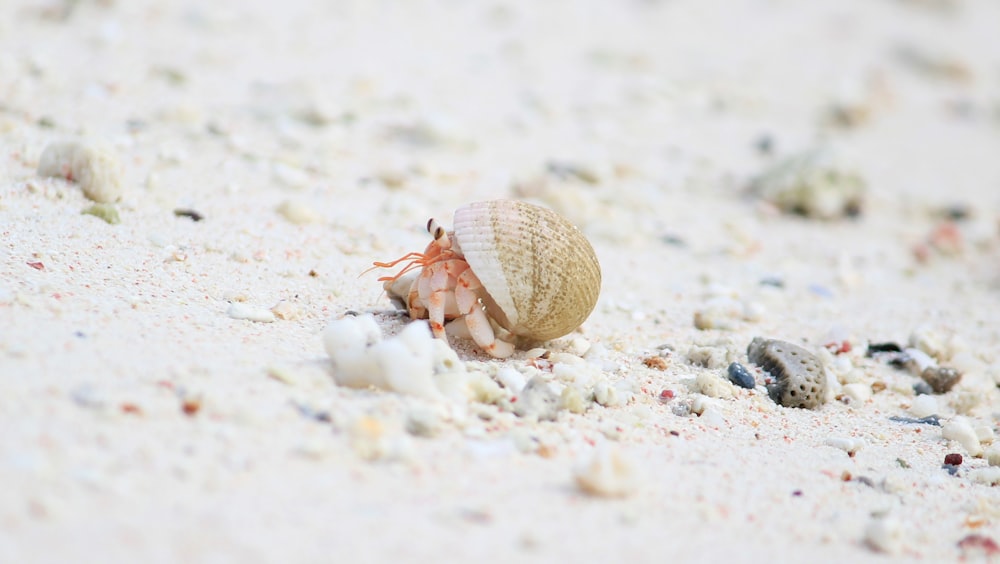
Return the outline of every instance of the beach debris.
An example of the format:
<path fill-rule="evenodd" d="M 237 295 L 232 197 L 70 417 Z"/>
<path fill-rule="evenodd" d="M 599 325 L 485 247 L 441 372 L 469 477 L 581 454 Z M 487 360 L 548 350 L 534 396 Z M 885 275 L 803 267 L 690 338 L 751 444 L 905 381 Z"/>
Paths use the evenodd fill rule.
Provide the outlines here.
<path fill-rule="evenodd" d="M 356 388 L 374 387 L 423 397 L 438 397 L 438 392 L 433 380 L 433 355 L 426 324 L 418 323 L 410 324 L 396 337 L 383 340 L 381 331 L 371 315 L 345 317 L 330 322 L 323 333 L 323 344 L 334 365 L 334 378 L 338 385 Z"/>
<path fill-rule="evenodd" d="M 954 257 L 960 255 L 965 247 L 965 239 L 958 225 L 953 221 L 948 220 L 939 223 L 932 227 L 925 239 L 912 247 L 913 256 L 920 263 L 926 263 L 935 256 Z"/>
<path fill-rule="evenodd" d="M 275 314 L 269 309 L 254 306 L 238 302 L 231 303 L 226 313 L 231 318 L 241 320 L 245 320 L 264 323 L 269 323 L 275 321 Z"/>
<path fill-rule="evenodd" d="M 287 300 L 281 300 L 269 309 L 272 312 L 276 319 L 287 320 L 293 320 L 299 318 L 301 314 L 301 311 L 298 305 L 291 301 Z"/>
<path fill-rule="evenodd" d="M 695 379 L 693 390 L 706 396 L 714 398 L 729 399 L 734 396 L 734 385 L 727 380 L 722 378 L 711 372 L 703 371 L 698 373 Z"/>
<path fill-rule="evenodd" d="M 923 332 L 911 335 L 910 342 L 916 346 L 904 348 L 895 343 L 869 344 L 866 357 L 883 359 L 893 366 L 906 369 L 923 380 L 914 385 L 914 390 L 917 395 L 932 393 L 943 394 L 952 390 L 961 380 L 962 374 L 955 368 L 939 366 L 935 357 L 940 358 L 945 355 L 944 348 L 933 335 Z"/>
<path fill-rule="evenodd" d="M 195 222 L 201 222 L 204 218 L 203 214 L 197 211 L 192 209 L 182 208 L 178 208 L 173 210 L 173 214 L 177 217 L 182 217 L 190 219 Z"/>
<path fill-rule="evenodd" d="M 842 450 L 848 454 L 848 456 L 853 458 L 866 444 L 863 439 L 856 437 L 832 437 L 826 439 L 824 444 Z"/>
<path fill-rule="evenodd" d="M 913 418 L 898 416 L 894 416 L 888 417 L 891 421 L 908 424 L 924 424 L 937 426 L 941 426 L 940 420 L 937 415 L 931 415 L 919 418 Z"/>
<path fill-rule="evenodd" d="M 582 491 L 593 496 L 606 497 L 624 497 L 633 493 L 638 489 L 639 481 L 637 468 L 631 459 L 627 457 L 621 449 L 606 445 L 601 445 L 590 455 L 589 459 L 583 462 L 573 475 L 577 485 Z"/>
<path fill-rule="evenodd" d="M 727 372 L 729 380 L 734 384 L 742 388 L 749 389 L 753 389 L 756 385 L 756 381 L 753 375 L 746 367 L 739 363 L 733 362 L 728 367 Z"/>
<path fill-rule="evenodd" d="M 426 225 L 433 239 L 423 253 L 411 252 L 391 262 L 374 262 L 374 268 L 390 268 L 402 262 L 408 262 L 396 275 L 380 278 L 389 297 L 405 304 L 412 319 L 428 318 L 435 338 L 446 339 L 445 321 L 460 321 L 477 345 L 493 357 L 504 358 L 512 354 L 517 343 L 545 341 L 563 336 L 577 329 L 590 314 L 596 304 L 601 284 L 600 266 L 592 247 L 583 234 L 565 218 L 548 209 L 515 200 L 496 200 L 466 204 L 455 211 L 453 231 L 447 231 L 432 219 Z M 499 335 L 494 330 L 491 321 L 500 327 Z M 417 268 L 420 274 L 406 276 Z"/>
<path fill-rule="evenodd" d="M 91 215 L 99 218 L 112 225 L 120 224 L 121 222 L 120 216 L 116 205 L 109 203 L 96 203 L 84 209 L 81 213 L 85 215 Z"/>
<path fill-rule="evenodd" d="M 721 330 L 728 331 L 737 328 L 740 322 L 755 322 L 760 320 L 763 315 L 763 308 L 757 302 L 743 301 L 726 296 L 717 296 L 708 300 L 694 313 L 693 320 L 694 326 L 700 330 Z"/>
<path fill-rule="evenodd" d="M 320 222 L 322 218 L 312 207 L 302 202 L 290 200 L 286 200 L 277 206 L 276 212 L 289 222 L 295 225 L 303 225 Z"/>
<path fill-rule="evenodd" d="M 658 355 L 643 358 L 643 364 L 648 367 L 658 370 L 663 371 L 667 369 L 669 365 L 668 360 L 662 356 Z"/>
<path fill-rule="evenodd" d="M 87 198 L 98 203 L 108 203 L 118 201 L 123 193 L 123 175 L 121 166 L 114 154 L 107 148 L 83 144 L 78 142 L 54 142 L 45 147 L 41 155 L 37 171 L 39 176 L 62 178 L 78 184 Z"/>
<path fill-rule="evenodd" d="M 769 396 L 777 403 L 786 407 L 794 407 L 810 409 L 817 409 L 825 402 L 827 379 L 825 370 L 817 357 L 807 350 L 797 345 L 779 340 L 755 337 L 749 345 L 747 351 L 750 362 L 760 367 L 774 379 L 773 383 L 767 385 Z"/>
<path fill-rule="evenodd" d="M 785 213 L 799 215 L 810 218 L 828 220 L 861 215 L 867 184 L 859 174 L 840 165 L 828 149 L 816 149 L 786 158 L 751 181 L 750 193 L 772 204 Z"/>
<path fill-rule="evenodd" d="M 959 453 L 950 453 L 945 455 L 944 462 L 944 466 L 960 466 L 963 461 L 963 456 Z"/>
<path fill-rule="evenodd" d="M 949 392 L 961 379 L 963 375 L 953 368 L 943 367 L 928 367 L 920 372 L 920 376 L 930 387 L 933 392 L 937 394 L 943 394 Z"/>
<path fill-rule="evenodd" d="M 989 466 L 984 468 L 978 468 L 968 471 L 968 479 L 974 483 L 993 487 L 1000 485 L 1000 467 Z"/>
<path fill-rule="evenodd" d="M 964 417 L 956 417 L 942 424 L 942 437 L 946 439 L 953 440 L 961 444 L 972 457 L 980 457 L 983 453 L 983 448 L 978 436 L 973 428 Z"/>
<path fill-rule="evenodd" d="M 957 543 L 962 553 L 964 559 L 971 560 L 980 557 L 988 559 L 993 559 L 1000 555 L 1000 545 L 992 538 L 988 536 L 980 534 L 969 534 L 964 537 Z"/>
<path fill-rule="evenodd" d="M 839 394 L 837 399 L 857 404 L 862 404 L 866 402 L 872 397 L 873 393 L 872 387 L 866 384 L 858 382 L 842 385 L 840 396 Z"/>
<path fill-rule="evenodd" d="M 559 395 L 554 392 L 543 376 L 535 376 L 526 384 L 518 396 L 513 411 L 520 417 L 534 417 L 541 421 L 555 421 L 561 405 Z"/>
<path fill-rule="evenodd" d="M 903 528 L 897 520 L 888 516 L 881 516 L 872 519 L 866 527 L 864 535 L 865 542 L 872 548 L 877 551 L 892 555 L 897 555 L 902 551 L 903 545 Z"/>
<path fill-rule="evenodd" d="M 347 316 L 330 322 L 322 334 L 323 345 L 333 364 L 333 377 L 338 385 L 354 388 L 374 387 L 383 390 L 432 399 L 449 398 L 467 401 L 473 399 L 489 403 L 506 396 L 499 385 L 482 371 L 467 371 L 466 366 L 446 343 L 433 337 L 426 322 L 409 323 L 399 334 L 385 339 L 371 314 L 356 316 Z"/>
<path fill-rule="evenodd" d="M 898 344 L 894 342 L 884 342 L 882 343 L 869 343 L 866 350 L 866 357 L 872 358 L 881 353 L 898 353 L 903 351 L 902 347 Z"/>
<path fill-rule="evenodd" d="M 433 437 L 439 434 L 443 428 L 443 422 L 441 417 L 437 411 L 427 406 L 417 406 L 409 410 L 406 417 L 405 426 L 406 431 L 412 435 L 420 437 Z"/>
<path fill-rule="evenodd" d="M 992 447 L 986 451 L 985 456 L 988 462 L 989 466 L 1000 466 L 1000 447 Z"/>
<path fill-rule="evenodd" d="M 189 417 L 194 417 L 200 412 L 203 406 L 203 398 L 199 395 L 182 395 L 180 399 L 180 404 L 182 413 Z"/>
<path fill-rule="evenodd" d="M 933 53 L 910 43 L 898 46 L 895 50 L 896 59 L 906 67 L 917 73 L 930 78 L 964 83 L 972 80 L 973 74 L 969 67 L 963 62 L 958 59 L 939 53 Z"/>

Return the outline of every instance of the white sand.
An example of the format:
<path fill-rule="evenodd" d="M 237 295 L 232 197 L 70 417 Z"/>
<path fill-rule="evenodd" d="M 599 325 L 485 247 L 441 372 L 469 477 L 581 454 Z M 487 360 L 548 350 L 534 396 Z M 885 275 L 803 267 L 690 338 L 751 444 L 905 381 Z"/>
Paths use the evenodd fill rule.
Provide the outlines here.
<path fill-rule="evenodd" d="M 1000 297 L 1000 44 L 995 37 L 1000 5 L 990 0 L 845 2 L 729 1 L 590 2 L 176 2 L 18 1 L 0 6 L 0 513 L 0 562 L 103 561 L 563 561 L 858 561 L 882 559 L 864 540 L 874 515 L 898 526 L 897 558 L 945 561 L 960 558 L 959 541 L 973 533 L 1000 540 L 1000 489 L 974 481 L 974 471 L 988 466 L 932 426 L 891 422 L 912 404 L 914 376 L 863 356 L 867 342 L 905 341 L 921 325 L 941 339 L 943 359 L 966 372 L 957 388 L 936 398 L 942 419 L 964 414 L 974 426 L 997 430 Z M 481 404 L 431 403 L 384 392 L 336 388 L 318 335 L 328 321 L 350 311 L 374 311 L 388 334 L 402 327 L 367 266 L 424 247 L 428 216 L 450 223 L 451 210 L 467 200 L 530 197 L 560 210 L 589 234 L 604 267 L 603 293 L 582 337 L 607 350 L 599 379 L 635 394 L 630 403 L 539 423 Z M 716 400 L 709 416 L 686 415 L 700 371 L 722 376 L 726 365 L 702 368 L 687 361 L 692 345 L 741 360 L 752 336 L 782 338 L 818 351 L 827 341 L 847 339 L 854 349 L 835 362 L 875 395 L 862 404 L 833 400 L 817 412 L 778 407 L 759 390 Z M 829 222 L 783 216 L 743 193 L 748 181 L 772 162 L 754 147 L 765 134 L 782 157 L 829 142 L 870 187 L 861 219 Z M 82 138 L 112 147 L 123 164 L 126 188 L 119 226 L 79 212 L 90 204 L 74 184 L 34 174 L 42 150 L 49 142 Z M 597 445 L 617 450 L 635 464 L 634 493 L 622 499 L 593 498 L 577 488 L 572 473 Z M 958 255 L 931 250 L 923 263 L 912 252 L 939 223 L 933 211 L 957 203 L 972 209 Z M 691 319 L 716 295 L 758 305 L 759 320 L 734 320 L 732 330 L 698 331 Z M 300 316 L 262 324 L 226 316 L 232 302 L 267 309 L 285 299 Z M 440 414 L 434 438 L 408 436 L 402 422 L 415 408 Z M 833 104 L 869 112 L 853 129 L 826 125 L 824 118 Z M 596 177 L 594 184 L 545 173 L 547 162 L 572 163 Z M 294 225 L 275 211 L 286 200 L 314 211 L 316 223 Z M 642 365 L 665 343 L 676 349 L 665 372 Z M 854 458 L 826 441 L 849 438 L 864 441 Z M 956 477 L 941 468 L 946 453 L 967 455 Z M 463 360 L 486 361 L 468 342 L 455 344 Z M 899 53 L 906 47 L 932 60 L 922 67 Z M 174 208 L 195 208 L 204 221 L 175 217 Z M 577 334 L 547 345 L 566 352 Z M 524 369 L 523 352 L 502 364 Z M 768 276 L 784 281 L 781 289 L 760 285 Z"/>

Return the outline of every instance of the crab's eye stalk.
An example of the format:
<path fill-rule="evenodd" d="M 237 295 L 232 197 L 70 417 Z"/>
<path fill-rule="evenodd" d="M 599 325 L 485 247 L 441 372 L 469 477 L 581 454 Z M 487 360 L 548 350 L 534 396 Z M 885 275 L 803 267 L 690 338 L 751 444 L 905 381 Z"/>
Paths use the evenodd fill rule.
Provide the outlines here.
<path fill-rule="evenodd" d="M 433 239 L 437 241 L 441 240 L 446 234 L 445 229 L 439 225 L 435 219 L 431 218 L 428 222 L 427 227 L 428 232 L 432 235 Z"/>

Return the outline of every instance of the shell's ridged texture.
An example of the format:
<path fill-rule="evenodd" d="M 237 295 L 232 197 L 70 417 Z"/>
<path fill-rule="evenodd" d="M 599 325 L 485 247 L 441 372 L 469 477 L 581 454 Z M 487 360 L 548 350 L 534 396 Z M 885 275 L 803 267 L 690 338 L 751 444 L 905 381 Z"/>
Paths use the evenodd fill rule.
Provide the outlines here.
<path fill-rule="evenodd" d="M 580 230 L 563 217 L 550 210 L 526 203 L 512 200 L 496 200 L 468 204 L 457 209 L 454 216 L 454 240 L 488 293 L 483 299 L 489 313 L 501 326 L 516 335 L 538 341 L 553 339 L 568 334 L 580 326 L 593 310 L 600 292 L 601 280 L 600 266 L 592 247 Z"/>

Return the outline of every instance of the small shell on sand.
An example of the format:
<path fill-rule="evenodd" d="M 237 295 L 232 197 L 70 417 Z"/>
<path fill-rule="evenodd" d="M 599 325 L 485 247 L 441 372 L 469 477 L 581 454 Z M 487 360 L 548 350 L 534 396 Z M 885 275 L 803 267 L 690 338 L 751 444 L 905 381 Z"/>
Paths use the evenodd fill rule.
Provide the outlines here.
<path fill-rule="evenodd" d="M 590 495 L 605 497 L 624 497 L 634 492 L 639 484 L 636 466 L 618 448 L 604 446 L 597 449 L 593 454 L 576 472 L 574 476 L 576 483 L 581 490 Z"/>
<path fill-rule="evenodd" d="M 86 145 L 76 142 L 53 142 L 45 148 L 39 160 L 38 175 L 44 177 L 57 177 L 78 183 L 87 198 L 100 203 L 114 202 L 120 199 L 123 193 L 122 167 L 114 154 L 107 148 Z"/>
<path fill-rule="evenodd" d="M 275 321 L 275 315 L 271 310 L 252 306 L 238 302 L 231 304 L 227 311 L 227 315 L 234 319 L 247 320 L 252 321 L 269 323 Z"/>
<path fill-rule="evenodd" d="M 899 522 L 890 517 L 880 517 L 872 520 L 865 529 L 865 540 L 867 544 L 877 551 L 892 555 L 900 553 L 903 547 L 903 529 Z"/>

